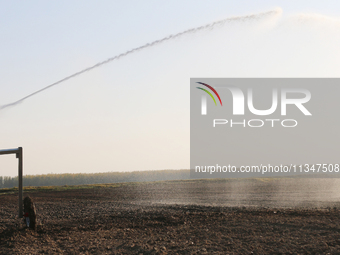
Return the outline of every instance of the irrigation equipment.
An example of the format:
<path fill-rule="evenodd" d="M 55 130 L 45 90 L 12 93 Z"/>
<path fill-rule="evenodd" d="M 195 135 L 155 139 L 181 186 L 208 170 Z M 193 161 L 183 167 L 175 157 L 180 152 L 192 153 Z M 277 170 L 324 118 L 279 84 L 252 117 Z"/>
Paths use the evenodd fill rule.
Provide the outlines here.
<path fill-rule="evenodd" d="M 18 158 L 18 183 L 19 197 L 19 201 L 18 206 L 19 204 L 18 214 L 19 218 L 22 218 L 23 216 L 23 183 L 22 179 L 23 173 L 23 151 L 22 147 L 19 147 L 15 149 L 10 149 L 0 150 L 0 155 L 11 154 L 16 154 L 16 158 Z"/>

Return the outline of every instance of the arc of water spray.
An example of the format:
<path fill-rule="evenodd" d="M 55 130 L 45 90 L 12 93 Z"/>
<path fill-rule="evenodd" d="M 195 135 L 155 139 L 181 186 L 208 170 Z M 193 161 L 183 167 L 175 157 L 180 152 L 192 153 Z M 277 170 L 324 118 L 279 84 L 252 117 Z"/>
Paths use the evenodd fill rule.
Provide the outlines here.
<path fill-rule="evenodd" d="M 164 42 L 170 40 L 177 38 L 183 35 L 193 33 L 211 28 L 217 25 L 222 25 L 225 23 L 235 21 L 250 20 L 257 19 L 262 17 L 280 13 L 283 11 L 279 8 L 271 11 L 255 14 L 228 18 L 210 23 L 205 25 L 183 31 L 176 34 L 167 36 L 163 38 L 130 50 L 115 56 L 107 59 L 94 65 L 84 69 L 49 85 L 26 96 L 18 100 L 11 103 L 0 106 L 0 110 L 13 106 L 17 105 L 21 103 L 25 100 L 29 98 L 50 88 L 84 73 L 101 66 L 110 62 L 126 56 L 133 53 L 146 48 L 151 47 Z"/>

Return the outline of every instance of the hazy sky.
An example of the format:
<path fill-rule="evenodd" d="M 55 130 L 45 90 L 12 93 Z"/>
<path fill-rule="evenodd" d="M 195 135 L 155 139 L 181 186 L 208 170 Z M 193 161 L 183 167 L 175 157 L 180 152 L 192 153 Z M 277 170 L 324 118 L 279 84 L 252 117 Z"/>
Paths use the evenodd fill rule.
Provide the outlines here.
<path fill-rule="evenodd" d="M 340 77 L 340 51 L 340 1 L 334 1 L 178 1 L 0 1 L 0 38 L 1 46 L 0 105 L 7 104 L 65 77 L 103 60 L 147 43 L 181 31 L 233 16 L 252 14 L 272 10 L 281 6 L 282 13 L 254 21 L 236 22 L 176 39 L 135 53 L 52 88 L 15 107 L 0 111 L 0 147 L 4 149 L 22 146 L 24 150 L 24 174 L 94 172 L 189 168 L 189 83 L 191 77 Z M 0 175 L 13 176 L 17 175 L 17 161 L 13 155 L 0 157 Z"/>

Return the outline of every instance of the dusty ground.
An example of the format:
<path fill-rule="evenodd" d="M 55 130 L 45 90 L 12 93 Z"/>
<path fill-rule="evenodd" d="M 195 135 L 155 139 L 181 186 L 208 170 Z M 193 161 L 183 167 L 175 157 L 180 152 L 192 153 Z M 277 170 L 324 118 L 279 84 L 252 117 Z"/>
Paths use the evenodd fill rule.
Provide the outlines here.
<path fill-rule="evenodd" d="M 36 232 L 26 229 L 22 221 L 17 219 L 17 194 L 0 195 L 0 254 L 172 254 L 340 254 L 340 214 L 337 201 L 327 201 L 328 205 L 309 198 L 303 203 L 300 192 L 296 194 L 290 189 L 286 190 L 292 197 L 300 197 L 299 205 L 289 206 L 280 188 L 281 203 L 278 198 L 279 183 L 254 182 L 240 183 L 236 185 L 229 182 L 213 181 L 188 181 L 181 182 L 153 183 L 113 187 L 28 193 L 35 201 L 40 224 Z M 239 186 L 243 185 L 248 188 L 243 195 Z M 328 195 L 329 190 L 322 191 Z"/>

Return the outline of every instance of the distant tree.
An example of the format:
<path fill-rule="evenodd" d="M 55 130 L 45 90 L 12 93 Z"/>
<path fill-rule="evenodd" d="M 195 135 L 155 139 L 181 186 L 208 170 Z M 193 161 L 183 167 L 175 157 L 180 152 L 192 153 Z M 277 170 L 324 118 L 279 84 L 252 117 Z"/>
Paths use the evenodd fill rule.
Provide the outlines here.
<path fill-rule="evenodd" d="M 132 182 L 158 181 L 167 180 L 182 180 L 189 179 L 190 174 L 190 170 L 159 170 L 157 171 L 146 171 L 124 172 L 108 172 L 104 173 L 84 174 L 57 174 L 35 175 L 25 175 L 23 178 L 23 186 L 51 186 L 74 185 L 94 184 L 109 183 Z M 6 176 L 4 177 L 0 177 L 0 188 L 10 188 L 18 186 L 18 177 L 10 177 Z"/>

